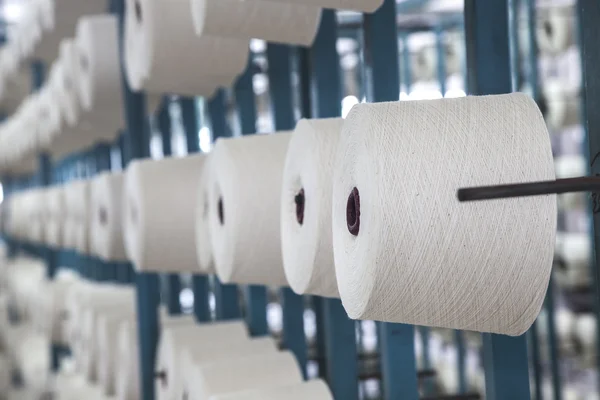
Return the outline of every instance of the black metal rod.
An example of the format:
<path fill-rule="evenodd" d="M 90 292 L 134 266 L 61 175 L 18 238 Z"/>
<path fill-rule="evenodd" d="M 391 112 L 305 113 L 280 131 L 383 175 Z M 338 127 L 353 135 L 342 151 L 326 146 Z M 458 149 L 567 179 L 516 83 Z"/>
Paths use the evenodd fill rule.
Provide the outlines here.
<path fill-rule="evenodd" d="M 517 197 L 533 196 L 553 194 L 558 194 L 574 192 L 593 192 L 600 191 L 600 177 L 579 177 L 572 178 L 537 182 L 514 184 L 487 186 L 467 188 L 462 188 L 457 191 L 457 197 L 460 202 L 497 199 Z"/>

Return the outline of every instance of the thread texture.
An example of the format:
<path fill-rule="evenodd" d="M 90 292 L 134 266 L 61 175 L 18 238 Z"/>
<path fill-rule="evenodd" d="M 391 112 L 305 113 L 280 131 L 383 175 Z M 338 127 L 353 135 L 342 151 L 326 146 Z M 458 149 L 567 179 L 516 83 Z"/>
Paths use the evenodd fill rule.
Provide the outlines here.
<path fill-rule="evenodd" d="M 463 187 L 555 179 L 549 136 L 541 114 L 533 100 L 524 94 L 502 95 L 426 101 L 361 104 L 354 107 L 345 122 L 339 146 L 333 182 L 333 241 L 337 280 L 343 305 L 351 318 L 366 319 L 516 335 L 526 331 L 539 313 L 547 288 L 552 264 L 556 226 L 556 195 L 466 203 L 459 203 L 456 198 L 457 189 Z M 347 197 L 354 186 L 360 190 L 360 233 L 354 237 L 348 232 L 346 218 Z"/>

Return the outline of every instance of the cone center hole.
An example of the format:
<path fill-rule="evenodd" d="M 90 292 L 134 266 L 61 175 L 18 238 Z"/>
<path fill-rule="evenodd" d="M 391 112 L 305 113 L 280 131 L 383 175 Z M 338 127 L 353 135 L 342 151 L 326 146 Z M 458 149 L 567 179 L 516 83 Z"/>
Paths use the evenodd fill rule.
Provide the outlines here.
<path fill-rule="evenodd" d="M 352 235 L 357 236 L 359 232 L 360 224 L 360 198 L 358 189 L 355 186 L 350 193 L 348 198 L 346 212 L 347 226 L 349 231 Z"/>
<path fill-rule="evenodd" d="M 99 220 L 101 224 L 102 225 L 106 225 L 108 221 L 108 216 L 107 211 L 105 207 L 101 207 L 99 210 Z"/>
<path fill-rule="evenodd" d="M 305 202 L 305 193 L 303 188 L 301 188 L 294 198 L 295 203 L 296 217 L 297 221 L 301 226 L 303 223 L 304 216 Z"/>
<path fill-rule="evenodd" d="M 141 23 L 143 18 L 142 8 L 140 2 L 141 1 L 135 1 L 134 10 L 135 8 L 135 15 L 138 22 L 139 23 Z"/>
<path fill-rule="evenodd" d="M 548 37 L 553 35 L 553 27 L 550 21 L 544 21 L 544 30 Z"/>
<path fill-rule="evenodd" d="M 156 379 L 161 381 L 161 384 L 163 388 L 167 388 L 166 387 L 168 384 L 168 379 L 167 372 L 164 370 L 159 371 L 155 372 L 155 377 Z"/>
<path fill-rule="evenodd" d="M 224 212 L 223 199 L 221 196 L 218 201 L 218 214 L 219 220 L 221 225 L 224 225 Z"/>

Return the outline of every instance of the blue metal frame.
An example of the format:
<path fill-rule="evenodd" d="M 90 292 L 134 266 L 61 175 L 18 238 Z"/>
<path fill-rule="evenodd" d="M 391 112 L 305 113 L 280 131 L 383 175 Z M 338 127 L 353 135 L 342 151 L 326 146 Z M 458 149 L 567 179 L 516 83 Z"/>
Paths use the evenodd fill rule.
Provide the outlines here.
<path fill-rule="evenodd" d="M 256 113 L 255 96 L 253 85 L 253 78 L 255 70 L 252 60 L 253 56 L 250 54 L 247 70 L 237 80 L 234 87 L 234 91 L 237 111 L 240 122 L 242 135 L 256 134 L 256 125 L 257 117 Z M 268 299 L 267 296 L 267 290 L 265 286 L 249 285 L 242 288 L 243 295 L 245 300 L 245 317 L 251 336 L 264 336 L 269 334 L 266 311 Z"/>
<path fill-rule="evenodd" d="M 340 62 L 336 47 L 337 39 L 337 22 L 334 10 L 323 10 L 320 26 L 313 47 L 304 56 L 302 72 L 303 84 L 303 105 L 305 117 L 324 118 L 333 118 L 341 116 L 341 102 L 342 94 L 340 68 Z M 319 336 L 316 341 L 323 345 L 325 360 L 325 373 L 334 398 L 351 400 L 358 399 L 359 394 L 358 385 L 358 363 L 356 341 L 356 323 L 349 318 L 339 299 L 332 299 L 326 298 L 319 302 L 323 310 L 319 315 L 323 318 L 317 322 L 325 324 L 316 332 Z"/>
<path fill-rule="evenodd" d="M 199 142 L 199 118 L 197 111 L 195 98 L 179 97 L 179 103 L 181 110 L 182 122 L 186 137 L 187 149 L 188 153 L 195 153 L 200 151 Z M 210 291 L 209 282 L 209 277 L 205 275 L 194 274 L 192 277 L 192 290 L 194 294 L 194 313 L 198 321 L 203 322 L 210 321 L 211 318 L 209 304 L 209 295 Z"/>
<path fill-rule="evenodd" d="M 269 43 L 267 47 L 267 54 L 269 85 L 272 112 L 276 131 L 289 131 L 294 129 L 295 123 L 293 97 L 293 87 L 291 78 L 293 49 L 289 46 Z M 283 346 L 294 353 L 304 375 L 306 375 L 307 351 L 307 345 L 304 330 L 304 304 L 303 297 L 296 294 L 289 288 L 281 288 L 280 294 L 283 318 Z"/>
<path fill-rule="evenodd" d="M 510 57 L 509 0 L 489 0 L 484 2 L 473 0 L 465 0 L 465 25 L 467 48 L 468 82 L 469 91 L 474 94 L 481 95 L 510 93 L 512 89 L 512 82 Z M 514 337 L 492 334 L 483 334 L 486 383 L 486 398 L 490 400 L 517 399 L 530 399 L 527 343 L 525 335 Z M 494 43 L 493 48 L 488 45 Z"/>
<path fill-rule="evenodd" d="M 375 102 L 399 100 L 400 78 L 397 38 L 396 11 L 396 2 L 392 0 L 385 0 L 384 4 L 377 12 L 365 16 L 364 24 L 365 36 L 365 58 L 370 68 L 371 76 L 378 79 L 368 79 L 371 85 L 369 92 Z M 378 330 L 381 352 L 381 362 L 384 396 L 385 400 L 400 399 L 415 400 L 419 399 L 414 343 L 414 329 L 412 325 L 383 323 L 378 323 Z"/>
<path fill-rule="evenodd" d="M 168 157 L 172 155 L 172 124 L 169 107 L 170 103 L 169 97 L 165 96 L 160 107 L 157 117 L 158 128 L 161 135 L 163 157 Z M 163 277 L 166 281 L 166 291 L 164 301 L 166 302 L 167 310 L 170 315 L 178 315 L 182 313 L 179 297 L 181 290 L 181 282 L 179 274 L 173 273 L 163 275 Z"/>
<path fill-rule="evenodd" d="M 159 283 L 157 274 L 149 273 L 136 273 L 135 278 L 137 298 L 138 333 L 139 343 L 141 376 L 140 380 L 142 400 L 154 400 L 155 395 L 154 384 L 154 364 L 159 331 L 159 325 L 157 309 L 159 304 Z M 150 156 L 150 140 L 146 114 L 146 99 L 144 94 L 132 92 L 122 69 L 123 94 L 126 114 L 126 131 L 124 137 L 124 146 L 127 150 L 125 161 L 129 161 L 136 158 L 146 158 Z M 119 43 L 121 54 L 124 54 L 124 21 L 125 15 L 124 0 L 114 0 L 113 8 L 119 18 Z"/>

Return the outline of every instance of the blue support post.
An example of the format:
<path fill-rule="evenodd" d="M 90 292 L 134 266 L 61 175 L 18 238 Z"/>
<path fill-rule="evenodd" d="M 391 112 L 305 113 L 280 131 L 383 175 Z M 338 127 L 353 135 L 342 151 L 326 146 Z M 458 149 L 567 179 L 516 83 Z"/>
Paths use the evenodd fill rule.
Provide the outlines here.
<path fill-rule="evenodd" d="M 135 279 L 137 299 L 139 357 L 139 363 L 141 370 L 140 387 L 141 400 L 155 400 L 154 385 L 154 364 L 159 331 L 159 325 L 157 309 L 159 304 L 159 288 L 158 275 L 151 273 L 136 273 Z M 150 153 L 149 141 L 149 134 L 146 122 L 146 100 L 144 94 L 132 92 L 122 70 L 122 78 L 124 91 L 123 95 L 126 112 L 126 131 L 124 139 L 124 144 L 127 150 L 127 161 L 137 158 L 149 157 Z M 111 8 L 116 12 L 119 20 L 119 38 L 120 54 L 124 54 L 124 23 L 125 13 L 124 0 L 113 0 L 114 2 Z"/>
<path fill-rule="evenodd" d="M 370 79 L 372 87 L 370 91 L 373 101 L 399 101 L 400 77 L 397 39 L 396 8 L 396 0 L 385 0 L 383 6 L 375 13 L 365 15 L 364 23 L 365 37 L 365 57 L 369 65 L 373 79 Z M 378 329 L 381 353 L 381 365 L 384 396 L 386 400 L 398 399 L 415 400 L 419 399 L 414 343 L 414 328 L 410 325 L 401 324 L 379 323 Z M 405 53 L 408 51 L 405 45 Z"/>
<path fill-rule="evenodd" d="M 158 127 L 161 135 L 162 149 L 164 157 L 168 157 L 172 155 L 172 123 L 169 110 L 169 99 L 165 96 L 162 103 L 157 117 L 158 121 Z M 181 283 L 179 274 L 173 273 L 165 275 L 167 285 L 166 286 L 166 304 L 169 315 L 177 315 L 182 313 L 179 297 L 181 290 Z"/>
<path fill-rule="evenodd" d="M 418 329 L 421 337 L 422 349 L 422 353 L 423 359 L 422 361 L 424 370 L 428 371 L 432 369 L 431 356 L 429 344 L 430 336 L 430 327 L 420 326 Z M 429 396 L 433 394 L 435 390 L 433 379 L 430 378 L 426 380 L 424 387 L 424 395 Z"/>
<path fill-rule="evenodd" d="M 271 104 L 276 131 L 288 131 L 293 129 L 295 125 L 294 111 L 292 94 L 291 65 L 292 48 L 290 46 L 268 43 L 267 48 L 267 53 L 269 85 Z M 294 353 L 304 375 L 306 375 L 307 347 L 304 331 L 304 304 L 302 296 L 297 295 L 289 288 L 284 288 L 280 291 L 283 319 L 283 346 Z"/>
<path fill-rule="evenodd" d="M 238 79 L 234 87 L 234 91 L 237 111 L 240 122 L 242 135 L 256 134 L 256 122 L 257 118 L 256 114 L 255 95 L 253 87 L 254 66 L 252 60 L 252 55 L 250 55 L 247 69 Z M 264 336 L 269 334 L 267 320 L 266 307 L 267 309 L 267 290 L 265 286 L 253 285 L 249 285 L 242 288 L 243 295 L 245 300 L 245 317 L 251 336 Z"/>
<path fill-rule="evenodd" d="M 408 33 L 404 33 L 400 36 L 402 37 L 403 49 L 402 55 L 401 82 L 405 85 L 406 95 L 410 94 L 410 90 L 412 85 L 412 76 L 411 59 L 411 55 L 408 46 Z"/>
<path fill-rule="evenodd" d="M 469 90 L 472 94 L 485 95 L 509 93 L 512 89 L 509 37 L 509 0 L 489 0 L 484 2 L 473 0 L 465 0 L 465 26 L 467 49 L 468 81 Z M 525 335 L 515 337 L 493 334 L 483 334 L 486 383 L 486 399 L 493 400 L 513 399 L 517 400 L 530 399 L 527 344 Z M 494 43 L 493 48 L 488 45 Z"/>
<path fill-rule="evenodd" d="M 454 333 L 455 337 L 455 341 L 457 353 L 457 366 L 458 384 L 458 388 L 459 394 L 465 394 L 467 391 L 468 385 L 467 387 L 466 365 L 466 361 L 465 352 L 466 350 L 464 334 L 461 330 L 455 330 Z"/>
<path fill-rule="evenodd" d="M 537 320 L 532 326 L 528 332 L 528 336 L 529 342 L 528 346 L 531 351 L 531 361 L 533 369 L 533 374 L 534 396 L 536 400 L 542 400 L 543 396 L 541 383 L 542 379 L 542 366 L 540 356 L 538 339 Z"/>
<path fill-rule="evenodd" d="M 520 59 L 518 24 L 518 19 L 517 19 L 520 2 L 520 0 L 510 0 L 509 5 L 509 30 L 510 34 L 509 38 L 511 67 L 511 73 L 512 91 L 518 91 L 521 85 L 521 67 L 522 63 Z"/>
<path fill-rule="evenodd" d="M 230 284 L 224 284 L 215 276 L 214 283 L 214 292 L 216 308 L 216 316 L 218 320 L 223 320 L 236 319 L 241 317 L 241 311 L 239 302 L 238 289 L 236 285 Z M 212 136 L 214 141 L 221 137 L 231 137 L 231 131 L 228 126 L 226 118 L 226 110 L 225 105 L 226 97 L 223 89 L 219 89 L 215 95 L 208 103 L 208 109 L 212 130 Z"/>
<path fill-rule="evenodd" d="M 445 96 L 446 90 L 447 69 L 446 66 L 446 49 L 444 41 L 444 33 L 439 25 L 436 29 L 436 36 L 437 70 L 437 76 L 439 83 L 442 96 Z"/>
<path fill-rule="evenodd" d="M 527 0 L 527 11 L 526 15 L 527 19 L 528 32 L 529 52 L 527 59 L 529 80 L 532 90 L 533 99 L 539 104 L 540 98 L 539 82 L 538 78 L 537 39 L 536 34 L 537 30 L 536 26 L 537 22 L 535 0 Z M 528 333 L 529 343 L 529 348 L 531 352 L 531 358 L 533 373 L 534 394 L 537 400 L 541 400 L 543 396 L 541 383 L 543 370 L 542 369 L 540 354 L 540 348 L 538 340 L 537 323 L 535 321 Z"/>
<path fill-rule="evenodd" d="M 325 355 L 326 374 L 329 385 L 335 398 L 351 400 L 358 400 L 359 393 L 358 386 L 358 362 L 355 330 L 356 326 L 355 322 L 349 318 L 339 299 L 331 299 L 327 298 L 322 300 L 324 329 L 318 331 L 318 334 L 324 335 L 324 339 L 316 339 L 324 343 Z M 305 95 L 315 94 L 307 103 L 303 107 L 311 109 L 312 116 L 318 118 L 333 118 L 341 116 L 341 100 L 342 94 L 339 56 L 336 49 L 337 37 L 337 22 L 334 10 L 324 10 L 316 39 L 309 53 L 310 65 L 306 65 L 309 74 L 305 78 L 313 89 L 305 91 Z"/>
<path fill-rule="evenodd" d="M 548 287 L 544 307 L 546 311 L 547 317 L 548 344 L 550 356 L 550 368 L 553 391 L 553 400 L 562 400 L 562 395 L 559 359 L 560 357 L 558 349 L 558 340 L 556 330 L 554 302 L 554 295 L 553 280 L 551 277 Z"/>
<path fill-rule="evenodd" d="M 196 102 L 194 98 L 180 97 L 179 102 L 181 109 L 182 121 L 186 136 L 187 149 L 188 153 L 196 153 L 200 151 L 199 142 L 199 117 L 197 111 Z M 209 292 L 210 294 L 209 280 L 208 276 L 204 275 L 194 274 L 192 277 L 192 288 L 194 295 L 194 313 L 198 321 L 205 322 L 210 321 Z"/>

